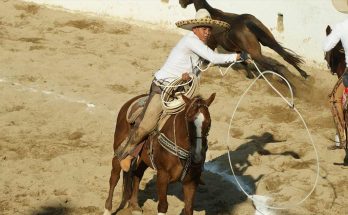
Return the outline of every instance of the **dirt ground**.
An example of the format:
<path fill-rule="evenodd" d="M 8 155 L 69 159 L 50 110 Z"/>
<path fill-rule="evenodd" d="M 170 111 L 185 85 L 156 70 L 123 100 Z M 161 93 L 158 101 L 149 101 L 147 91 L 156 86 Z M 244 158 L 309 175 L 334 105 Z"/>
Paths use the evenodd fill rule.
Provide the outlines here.
<path fill-rule="evenodd" d="M 0 0 L 0 191 L 0 214 L 102 214 L 108 191 L 108 183 L 113 153 L 113 136 L 117 112 L 124 102 L 136 95 L 147 92 L 153 75 L 162 65 L 175 43 L 180 39 L 180 35 L 161 30 L 155 30 L 115 20 L 55 10 L 14 0 Z M 293 206 L 286 210 L 269 210 L 263 214 L 348 214 L 348 185 L 348 170 L 343 160 L 348 156 L 345 150 L 330 151 L 326 149 L 333 141 L 335 130 L 326 97 L 337 79 L 326 70 L 307 65 L 303 67 L 311 76 L 305 81 L 290 65 L 285 64 L 291 71 L 286 74 L 295 89 L 295 105 L 307 123 L 319 156 L 320 172 L 314 192 L 307 198 L 316 181 L 317 171 L 316 153 L 300 117 L 282 101 L 263 80 L 258 80 L 241 102 L 231 127 L 229 142 L 227 138 L 231 115 L 240 97 L 252 80 L 246 78 L 244 70 L 237 66 L 222 77 L 216 67 L 210 69 L 203 74 L 201 82 L 201 94 L 206 98 L 214 91 L 218 95 L 211 106 L 212 124 L 209 140 L 209 148 L 203 177 L 207 185 L 198 188 L 194 210 L 196 214 L 255 214 L 255 205 L 241 192 L 232 175 L 227 159 L 228 147 L 239 181 L 250 194 L 270 197 L 272 205 L 282 207 Z M 139 201 L 145 214 L 157 214 L 156 178 L 154 170 L 148 170 L 142 182 Z M 169 210 L 167 214 L 180 214 L 183 204 L 180 184 L 173 184 L 168 192 Z M 271 82 L 285 95 L 289 95 L 287 88 L 275 77 L 269 76 Z M 120 202 L 121 180 L 114 194 L 114 212 Z M 118 214 L 130 214 L 127 208 Z M 278 55 L 270 53 L 274 58 L 281 62 Z M 305 198 L 303 203 L 294 206 Z"/>

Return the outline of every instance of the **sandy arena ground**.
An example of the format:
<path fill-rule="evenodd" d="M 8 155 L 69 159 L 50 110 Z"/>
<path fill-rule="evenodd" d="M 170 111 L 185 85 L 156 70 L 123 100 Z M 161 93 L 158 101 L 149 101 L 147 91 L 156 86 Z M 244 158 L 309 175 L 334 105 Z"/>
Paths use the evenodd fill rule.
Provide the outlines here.
<path fill-rule="evenodd" d="M 14 0 L 0 0 L 0 182 L 0 214 L 102 214 L 108 190 L 108 181 L 111 168 L 113 133 L 118 110 L 124 102 L 136 95 L 147 91 L 153 74 L 161 67 L 171 49 L 179 39 L 180 35 L 101 18 L 55 10 Z M 216 67 L 204 72 L 201 84 L 201 94 L 206 98 L 213 92 L 217 92 L 217 97 L 211 107 L 212 123 L 206 167 L 203 177 L 207 185 L 198 188 L 195 206 L 195 214 L 255 214 L 255 207 L 234 182 L 227 160 L 227 145 L 231 150 L 232 162 L 244 188 L 254 194 L 271 197 L 277 207 L 299 202 L 311 191 L 316 179 L 316 155 L 305 129 L 298 115 L 288 107 L 271 89 L 264 80 L 257 81 L 239 107 L 231 131 L 231 141 L 226 143 L 227 132 L 232 112 L 240 96 L 252 81 L 246 78 L 243 69 L 230 70 L 223 78 Z M 286 74 L 296 90 L 295 104 L 308 124 L 320 158 L 320 175 L 314 192 L 301 204 L 282 211 L 269 211 L 264 214 L 348 214 L 348 185 L 348 168 L 342 165 L 347 154 L 344 150 L 329 151 L 325 148 L 332 143 L 335 131 L 326 98 L 337 78 L 326 71 L 307 66 L 303 67 L 312 76 L 307 80 L 303 80 L 294 69 L 287 65 L 291 72 Z M 140 202 L 145 214 L 157 214 L 157 202 L 154 170 L 148 170 L 141 185 Z M 180 184 L 173 184 L 168 194 L 169 208 L 168 214 L 180 214 L 183 204 Z M 274 77 L 269 77 L 283 94 L 289 95 L 287 88 Z M 121 180 L 114 194 L 114 211 L 120 202 Z M 118 214 L 130 214 L 127 208 Z"/>

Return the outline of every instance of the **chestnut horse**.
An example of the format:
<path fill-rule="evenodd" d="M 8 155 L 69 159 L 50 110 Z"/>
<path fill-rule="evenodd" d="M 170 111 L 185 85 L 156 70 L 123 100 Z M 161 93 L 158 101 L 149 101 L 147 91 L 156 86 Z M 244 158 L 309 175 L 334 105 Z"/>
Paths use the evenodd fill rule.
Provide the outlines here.
<path fill-rule="evenodd" d="M 277 63 L 273 63 L 261 54 L 261 44 L 272 49 L 280 55 L 283 59 L 294 67 L 295 67 L 302 77 L 306 78 L 308 77 L 307 73 L 300 68 L 300 64 L 304 63 L 303 59 L 292 51 L 281 46 L 276 40 L 268 28 L 259 20 L 251 14 L 238 14 L 228 13 L 212 7 L 204 0 L 179 0 L 180 5 L 185 8 L 190 4 L 194 3 L 195 9 L 198 10 L 202 8 L 208 10 L 212 18 L 217 20 L 224 21 L 230 24 L 231 28 L 230 30 L 220 33 L 214 34 L 208 42 L 208 46 L 214 50 L 219 45 L 227 51 L 232 52 L 238 52 L 242 51 L 247 52 L 256 63 L 268 70 L 272 70 L 280 74 L 284 66 Z M 244 65 L 246 69 L 248 78 L 253 78 L 253 74 L 249 70 L 245 63 Z"/>
<path fill-rule="evenodd" d="M 199 95 L 192 99 L 182 96 L 186 104 L 185 109 L 175 115 L 171 115 L 160 130 L 152 133 L 145 141 L 144 146 L 140 152 L 138 160 L 132 164 L 131 170 L 127 173 L 123 171 L 123 189 L 122 200 L 119 209 L 123 208 L 127 202 L 134 213 L 141 211 L 138 202 L 138 196 L 139 184 L 146 169 L 150 167 L 157 170 L 158 213 L 165 214 L 168 208 L 167 195 L 168 184 L 177 181 L 181 181 L 183 185 L 184 201 L 185 205 L 184 210 L 184 214 L 189 215 L 193 215 L 193 204 L 195 192 L 198 185 L 205 160 L 206 151 L 208 147 L 207 142 L 207 138 L 211 123 L 211 120 L 208 108 L 215 98 L 215 92 L 206 100 L 202 99 Z M 121 143 L 126 139 L 132 129 L 132 125 L 127 122 L 126 118 L 127 110 L 134 101 L 144 95 L 133 98 L 123 105 L 118 114 L 114 138 L 114 152 L 118 148 Z M 111 215 L 113 193 L 120 177 L 121 168 L 118 160 L 115 156 L 112 160 L 112 169 L 109 182 L 110 186 L 109 194 L 105 204 L 105 210 L 104 215 Z"/>

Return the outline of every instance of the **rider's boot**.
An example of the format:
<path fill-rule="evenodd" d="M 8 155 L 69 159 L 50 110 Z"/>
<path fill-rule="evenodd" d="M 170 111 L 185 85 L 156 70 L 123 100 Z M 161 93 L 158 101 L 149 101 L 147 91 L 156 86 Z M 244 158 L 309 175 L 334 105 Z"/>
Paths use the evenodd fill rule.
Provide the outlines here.
<path fill-rule="evenodd" d="M 140 143 L 143 138 L 144 135 L 141 135 L 145 132 L 140 132 L 141 128 L 137 128 L 131 135 L 123 149 L 117 151 L 115 154 L 118 158 L 120 161 L 120 165 L 122 169 L 124 172 L 128 172 L 130 168 L 132 160 L 135 157 L 131 155 L 133 151 L 136 147 L 138 143 Z"/>
<path fill-rule="evenodd" d="M 130 155 L 128 155 L 128 156 L 120 161 L 120 165 L 121 169 L 125 172 L 128 172 L 130 168 L 132 160 L 134 157 Z"/>

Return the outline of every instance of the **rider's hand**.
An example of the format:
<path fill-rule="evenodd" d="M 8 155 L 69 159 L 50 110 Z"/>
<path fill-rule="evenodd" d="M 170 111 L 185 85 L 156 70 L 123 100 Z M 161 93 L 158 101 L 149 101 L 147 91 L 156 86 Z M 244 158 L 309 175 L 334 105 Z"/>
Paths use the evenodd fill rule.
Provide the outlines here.
<path fill-rule="evenodd" d="M 240 53 L 236 53 L 237 57 L 236 55 L 236 61 L 237 61 L 241 60 Z"/>
<path fill-rule="evenodd" d="M 188 75 L 190 74 L 186 72 L 187 73 L 183 73 L 182 76 L 182 80 L 184 81 L 188 81 L 192 78 Z"/>

